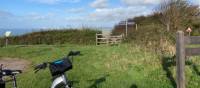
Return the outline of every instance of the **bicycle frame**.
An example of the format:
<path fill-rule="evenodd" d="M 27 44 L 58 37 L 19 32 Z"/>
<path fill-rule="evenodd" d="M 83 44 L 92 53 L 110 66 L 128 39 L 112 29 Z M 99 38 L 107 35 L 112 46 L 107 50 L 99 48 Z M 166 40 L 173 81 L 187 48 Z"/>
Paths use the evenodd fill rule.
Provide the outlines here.
<path fill-rule="evenodd" d="M 0 65 L 0 88 L 4 88 L 7 86 L 5 85 L 6 83 L 7 82 L 12 81 L 13 83 L 13 88 L 17 88 L 16 75 L 22 72 L 20 71 L 22 70 L 7 70 L 9 69 L 4 70 L 2 69 L 3 65 Z M 6 80 L 6 81 L 2 78 L 5 76 L 8 76 L 12 78 L 11 80 Z"/>
<path fill-rule="evenodd" d="M 61 73 L 52 74 L 53 80 L 50 88 L 60 88 L 60 86 L 63 88 L 63 87 L 66 88 L 71 88 L 71 86 L 68 81 L 67 76 L 66 78 L 65 72 L 61 72 Z M 42 64 L 36 65 L 34 68 L 36 74 L 39 70 L 43 69 L 43 70 L 50 66 L 50 64 L 53 62 L 43 62 Z M 81 51 L 70 51 L 67 56 L 68 57 L 64 57 L 63 59 L 66 58 L 70 59 L 71 56 L 71 60 L 73 60 L 73 56 L 80 55 L 81 55 L 80 52 Z"/>
<path fill-rule="evenodd" d="M 3 80 L 4 79 L 0 80 L 0 88 L 6 88 L 6 84 L 5 86 L 6 82 L 13 81 L 13 88 L 17 88 L 17 84 L 16 77 L 14 74 L 12 77 L 12 80 L 5 81 Z"/>
<path fill-rule="evenodd" d="M 13 82 L 13 88 L 17 88 L 16 76 L 14 75 L 12 76 Z"/>
<path fill-rule="evenodd" d="M 56 88 L 62 85 L 66 88 L 69 88 L 67 77 L 66 78 L 65 74 L 62 74 L 62 75 L 55 78 L 52 83 L 51 88 Z"/>

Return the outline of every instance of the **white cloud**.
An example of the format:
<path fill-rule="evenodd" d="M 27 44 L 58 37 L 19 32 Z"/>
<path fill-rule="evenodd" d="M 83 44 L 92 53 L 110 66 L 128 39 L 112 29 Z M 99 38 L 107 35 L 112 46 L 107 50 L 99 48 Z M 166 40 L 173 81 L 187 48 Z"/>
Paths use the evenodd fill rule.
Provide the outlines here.
<path fill-rule="evenodd" d="M 30 12 L 32 13 L 28 13 L 27 15 L 21 17 L 27 20 L 36 20 L 40 21 L 44 20 L 48 20 L 54 17 L 56 15 L 52 13 L 42 14 L 41 14 L 34 12 Z"/>
<path fill-rule="evenodd" d="M 22 16 L 7 17 L 10 19 L 6 21 L 8 22 L 3 21 L 1 17 L 6 15 L 7 16 L 11 15 L 12 16 L 12 14 L 8 12 L 1 12 L 0 10 L 0 26 L 3 25 L 4 25 L 7 27 L 11 27 L 11 26 L 7 24 L 11 24 L 13 28 L 14 27 L 20 27 L 18 26 L 25 27 L 38 27 L 36 28 L 45 27 L 62 27 L 68 25 L 74 25 L 71 27 L 77 27 L 77 25 L 81 26 L 83 24 L 89 26 L 104 26 L 102 27 L 108 26 L 112 27 L 115 24 L 122 20 L 124 20 L 128 18 L 132 18 L 136 16 L 145 15 L 149 14 L 152 12 L 152 8 L 149 7 L 144 4 L 140 5 L 132 5 L 135 3 L 131 1 L 138 1 L 141 3 L 140 4 L 145 2 L 143 2 L 138 0 L 129 0 L 131 4 L 127 6 L 122 6 L 114 7 L 112 8 L 108 7 L 108 0 L 96 0 L 90 4 L 90 6 L 96 9 L 93 11 L 85 9 L 87 8 L 83 8 L 79 7 L 65 10 L 60 9 L 57 14 L 57 12 L 54 13 L 56 14 L 51 13 L 47 13 L 43 14 L 39 13 L 34 13 L 34 12 L 27 14 L 25 14 Z M 42 1 L 39 3 L 54 4 L 63 2 L 63 0 L 33 0 L 36 1 Z M 152 2 L 145 0 L 143 1 L 147 1 L 145 3 L 149 3 L 146 5 L 153 4 Z M 128 0 L 123 0 L 124 2 L 128 3 Z M 61 14 L 63 15 L 59 14 L 62 13 L 64 12 L 67 14 Z M 76 13 L 74 14 L 68 14 L 70 13 Z M 155 0 L 150 0 L 153 1 L 157 1 Z M 66 0 L 68 1 L 70 0 Z"/>
<path fill-rule="evenodd" d="M 143 6 L 133 6 L 135 7 L 131 6 L 133 7 L 125 7 L 109 8 L 97 9 L 89 14 L 84 16 L 74 17 L 68 17 L 66 18 L 67 22 L 69 22 L 76 23 L 80 25 L 82 24 L 86 24 L 90 26 L 105 26 L 103 27 L 107 26 L 111 27 L 115 24 L 122 20 L 124 20 L 128 18 L 132 18 L 136 16 L 145 15 L 147 15 L 151 13 L 151 9 L 147 9 L 147 7 Z"/>
<path fill-rule="evenodd" d="M 124 7 L 112 8 L 96 9 L 93 13 L 92 12 L 89 16 L 95 20 L 102 21 L 102 20 L 109 21 L 117 21 L 124 20 L 124 19 L 141 15 L 146 15 L 150 13 L 151 11 L 152 10 L 148 10 L 147 7 L 143 6 L 136 6 L 134 7 Z"/>
<path fill-rule="evenodd" d="M 11 13 L 6 11 L 0 10 L 0 17 L 2 18 L 11 17 L 15 15 Z"/>
<path fill-rule="evenodd" d="M 85 9 L 83 8 L 73 8 L 65 10 L 69 13 L 76 13 L 76 14 L 80 13 L 84 13 L 85 11 Z"/>
<path fill-rule="evenodd" d="M 90 4 L 91 7 L 96 8 L 104 8 L 108 7 L 108 0 L 96 0 Z"/>
<path fill-rule="evenodd" d="M 192 3 L 196 5 L 199 5 L 200 8 L 200 0 L 191 0 Z"/>
<path fill-rule="evenodd" d="M 77 3 L 81 1 L 79 0 L 30 0 L 31 2 L 35 2 L 45 4 L 56 4 L 65 2 L 72 3 Z"/>
<path fill-rule="evenodd" d="M 129 6 L 142 5 L 154 5 L 159 4 L 161 0 L 121 0 L 122 2 L 123 3 Z"/>
<path fill-rule="evenodd" d="M 30 28 L 28 29 L 35 28 L 40 28 L 45 26 L 50 28 L 51 27 L 60 27 L 65 26 L 65 21 L 67 20 L 60 19 L 56 14 L 52 13 L 41 14 L 39 13 L 33 12 L 26 14 L 22 16 L 17 15 L 13 15 L 13 14 L 9 12 L 3 11 L 0 10 L 0 27 L 5 28 Z"/>

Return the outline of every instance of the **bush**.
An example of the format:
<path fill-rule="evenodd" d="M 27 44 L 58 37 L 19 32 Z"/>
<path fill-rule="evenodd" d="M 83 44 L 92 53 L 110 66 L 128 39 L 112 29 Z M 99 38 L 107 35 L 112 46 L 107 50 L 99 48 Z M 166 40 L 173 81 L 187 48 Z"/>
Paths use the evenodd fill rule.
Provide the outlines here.
<path fill-rule="evenodd" d="M 60 30 L 57 29 L 53 30 L 45 30 L 37 32 L 30 33 L 19 36 L 14 36 L 9 38 L 9 44 L 16 45 L 27 45 L 44 44 L 63 44 L 67 43 L 76 44 L 87 44 L 85 45 L 91 44 L 95 44 L 95 37 L 96 33 L 97 33 L 101 32 L 97 30 L 85 29 L 81 30 L 75 29 L 64 29 Z M 5 39 L 3 38 L 1 38 L 0 41 L 2 41 Z M 2 46 L 2 42 L 1 43 Z"/>

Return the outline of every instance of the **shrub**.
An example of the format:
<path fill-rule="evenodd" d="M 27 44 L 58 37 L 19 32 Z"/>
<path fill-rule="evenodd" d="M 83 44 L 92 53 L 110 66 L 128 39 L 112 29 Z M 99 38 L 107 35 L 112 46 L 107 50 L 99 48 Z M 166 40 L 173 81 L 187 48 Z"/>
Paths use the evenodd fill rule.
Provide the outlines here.
<path fill-rule="evenodd" d="M 80 30 L 76 29 L 63 29 L 57 30 L 59 29 L 54 29 L 52 30 L 44 30 L 37 32 L 28 33 L 23 35 L 10 37 L 9 40 L 9 44 L 16 45 L 25 45 L 46 44 L 63 44 L 67 43 L 76 44 L 95 44 L 95 34 L 101 32 L 97 30 L 87 29 Z M 1 38 L 0 41 L 2 41 L 5 39 L 3 38 Z M 2 42 L 1 43 L 2 46 Z"/>

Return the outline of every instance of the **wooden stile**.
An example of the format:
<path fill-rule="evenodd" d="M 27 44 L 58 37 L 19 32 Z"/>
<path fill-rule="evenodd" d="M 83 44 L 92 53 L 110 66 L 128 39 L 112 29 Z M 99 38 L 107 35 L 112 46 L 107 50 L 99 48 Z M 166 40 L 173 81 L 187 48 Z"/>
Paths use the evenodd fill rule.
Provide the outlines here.
<path fill-rule="evenodd" d="M 184 36 L 184 33 L 182 31 L 178 31 L 176 35 L 176 57 L 177 73 L 177 88 L 186 88 L 185 85 L 185 57 L 188 56 L 195 56 L 200 55 L 200 47 L 198 48 L 186 48 L 186 45 L 193 45 L 200 44 L 200 36 Z"/>

